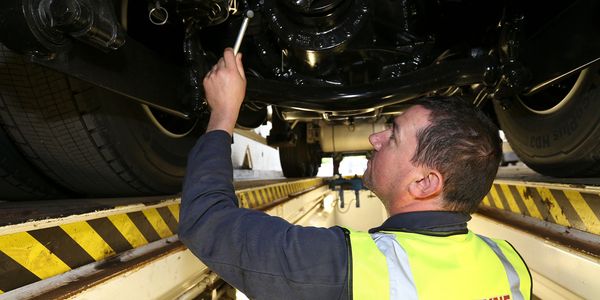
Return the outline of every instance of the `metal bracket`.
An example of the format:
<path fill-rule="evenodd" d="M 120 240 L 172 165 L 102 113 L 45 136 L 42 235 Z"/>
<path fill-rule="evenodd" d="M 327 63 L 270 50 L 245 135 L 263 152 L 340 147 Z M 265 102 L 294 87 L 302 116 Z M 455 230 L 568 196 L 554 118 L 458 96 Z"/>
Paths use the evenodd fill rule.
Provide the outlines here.
<path fill-rule="evenodd" d="M 367 190 L 367 188 L 363 185 L 361 177 L 355 176 L 350 179 L 345 179 L 342 177 L 329 181 L 329 185 L 330 189 L 339 191 L 340 201 L 340 208 L 344 208 L 345 204 L 344 197 L 344 190 L 354 190 L 355 194 L 356 202 L 356 208 L 360 208 L 360 198 L 359 196 L 360 190 Z"/>

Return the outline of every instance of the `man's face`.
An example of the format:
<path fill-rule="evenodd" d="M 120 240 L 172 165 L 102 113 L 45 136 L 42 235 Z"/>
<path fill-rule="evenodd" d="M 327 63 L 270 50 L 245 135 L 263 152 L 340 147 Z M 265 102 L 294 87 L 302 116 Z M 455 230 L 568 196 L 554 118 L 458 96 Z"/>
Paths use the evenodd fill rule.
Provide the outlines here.
<path fill-rule="evenodd" d="M 421 106 L 416 105 L 410 108 L 401 115 L 394 119 L 392 127 L 384 131 L 372 134 L 369 139 L 374 148 L 373 153 L 367 165 L 367 168 L 363 176 L 363 180 L 366 186 L 370 188 L 382 201 L 387 208 L 390 201 L 397 197 L 411 181 L 414 174 L 415 167 L 410 161 L 416 151 L 417 141 L 416 135 L 418 131 L 426 127 L 429 123 L 429 111 Z"/>

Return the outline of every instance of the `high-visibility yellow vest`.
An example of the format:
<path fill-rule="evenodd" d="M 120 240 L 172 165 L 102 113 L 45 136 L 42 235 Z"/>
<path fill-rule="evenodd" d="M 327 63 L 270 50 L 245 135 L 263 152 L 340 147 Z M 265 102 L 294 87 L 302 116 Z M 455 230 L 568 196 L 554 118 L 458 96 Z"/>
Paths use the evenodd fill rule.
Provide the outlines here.
<path fill-rule="evenodd" d="M 470 231 L 466 234 L 443 236 L 436 236 L 405 232 L 379 232 L 371 234 L 364 232 L 350 231 L 351 265 L 351 278 L 349 282 L 354 300 L 373 299 L 490 299 L 498 300 L 519 299 L 530 299 L 532 282 L 528 268 L 513 247 L 505 241 L 491 239 L 477 235 Z"/>

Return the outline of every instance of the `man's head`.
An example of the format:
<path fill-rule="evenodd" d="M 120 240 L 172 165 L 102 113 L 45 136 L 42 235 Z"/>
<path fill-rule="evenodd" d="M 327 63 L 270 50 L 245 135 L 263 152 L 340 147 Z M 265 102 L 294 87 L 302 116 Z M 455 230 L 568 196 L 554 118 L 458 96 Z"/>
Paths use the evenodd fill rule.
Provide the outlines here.
<path fill-rule="evenodd" d="M 450 210 L 468 212 L 473 212 L 489 190 L 497 171 L 501 154 L 501 141 L 496 127 L 484 114 L 459 98 L 430 99 L 426 97 L 394 119 L 392 128 L 369 136 L 375 150 L 364 175 L 365 184 L 378 195 L 390 214 L 406 211 L 419 210 Z"/>

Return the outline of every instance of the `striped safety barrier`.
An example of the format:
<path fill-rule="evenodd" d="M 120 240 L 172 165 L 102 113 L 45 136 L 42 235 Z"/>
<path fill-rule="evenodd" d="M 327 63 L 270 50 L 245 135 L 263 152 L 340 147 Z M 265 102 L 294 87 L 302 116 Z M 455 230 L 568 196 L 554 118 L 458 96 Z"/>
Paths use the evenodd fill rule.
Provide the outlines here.
<path fill-rule="evenodd" d="M 280 201 L 292 197 L 298 193 L 313 189 L 326 183 L 323 178 L 313 178 L 311 179 L 307 179 L 290 182 L 279 183 L 263 186 L 264 187 L 243 189 L 235 192 L 238 198 L 240 207 L 258 209 Z"/>
<path fill-rule="evenodd" d="M 583 187 L 559 184 L 551 184 L 502 180 L 496 180 L 488 194 L 483 200 L 482 205 L 488 207 L 507 211 L 567 227 L 573 228 L 593 234 L 600 235 L 600 189 L 596 187 L 584 186 Z"/>
<path fill-rule="evenodd" d="M 176 234 L 179 216 L 179 203 L 164 205 L 131 212 L 111 215 L 39 229 L 34 229 L 4 235 L 0 235 L 0 293 L 6 292 L 25 285 L 63 273 L 79 267 L 149 243 Z"/>
<path fill-rule="evenodd" d="M 132 209 L 121 207 L 77 216 L 75 221 L 62 218 L 33 221 L 26 224 L 17 224 L 0 227 L 0 294 L 74 269 L 87 264 L 105 259 L 123 252 L 176 234 L 179 220 L 179 198 L 167 200 L 161 203 L 149 206 L 133 205 Z M 324 184 L 324 179 L 307 179 L 288 182 L 279 183 L 236 191 L 241 207 L 259 209 L 270 204 L 274 204 Z"/>

